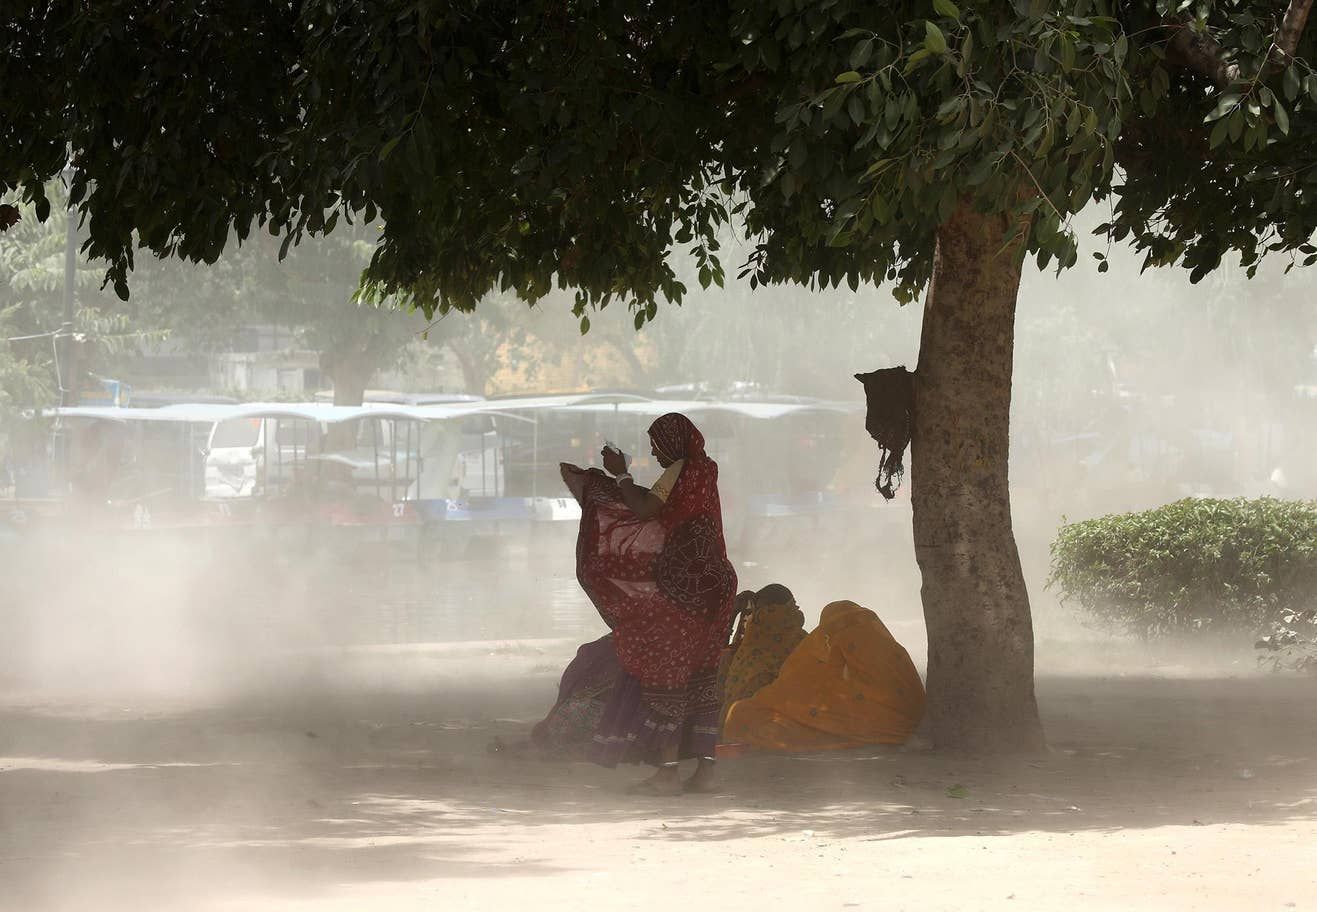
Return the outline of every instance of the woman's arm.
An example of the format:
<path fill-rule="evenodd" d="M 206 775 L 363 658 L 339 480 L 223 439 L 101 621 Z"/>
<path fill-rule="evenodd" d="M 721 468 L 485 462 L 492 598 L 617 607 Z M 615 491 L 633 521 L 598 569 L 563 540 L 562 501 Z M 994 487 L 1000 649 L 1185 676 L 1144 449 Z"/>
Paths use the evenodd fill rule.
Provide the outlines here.
<path fill-rule="evenodd" d="M 640 519 L 647 520 L 656 516 L 663 507 L 664 501 L 646 488 L 636 485 L 627 471 L 627 460 L 621 452 L 606 447 L 601 453 L 605 470 L 618 477 L 617 484 L 619 495 L 624 504 Z"/>
<path fill-rule="evenodd" d="M 651 519 L 659 513 L 665 503 L 648 489 L 635 484 L 629 477 L 625 476 L 618 480 L 618 490 L 623 503 L 638 517 L 643 520 Z"/>

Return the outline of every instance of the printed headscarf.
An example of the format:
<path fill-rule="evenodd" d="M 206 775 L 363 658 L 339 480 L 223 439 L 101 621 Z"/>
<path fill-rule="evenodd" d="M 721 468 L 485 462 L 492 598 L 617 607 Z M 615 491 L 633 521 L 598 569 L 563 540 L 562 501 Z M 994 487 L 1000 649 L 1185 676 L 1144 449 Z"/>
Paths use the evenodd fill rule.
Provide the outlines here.
<path fill-rule="evenodd" d="M 698 459 L 704 456 L 705 441 L 703 436 L 690 419 L 681 413 L 667 413 L 654 421 L 648 432 L 651 440 L 656 448 L 664 457 L 673 461 L 684 459 Z"/>

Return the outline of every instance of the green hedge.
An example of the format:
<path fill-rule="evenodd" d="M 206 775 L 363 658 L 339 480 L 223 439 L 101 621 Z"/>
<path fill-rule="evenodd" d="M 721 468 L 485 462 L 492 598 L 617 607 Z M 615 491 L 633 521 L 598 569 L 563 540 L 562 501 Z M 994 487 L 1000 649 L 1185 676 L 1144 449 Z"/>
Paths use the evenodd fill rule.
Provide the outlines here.
<path fill-rule="evenodd" d="M 1105 625 L 1146 638 L 1205 631 L 1265 633 L 1289 616 L 1317 609 L 1317 502 L 1296 502 L 1265 498 L 1258 500 L 1185 499 L 1153 510 L 1108 516 L 1063 526 L 1051 548 L 1052 564 L 1048 588 L 1057 591 L 1063 604 L 1075 604 Z"/>

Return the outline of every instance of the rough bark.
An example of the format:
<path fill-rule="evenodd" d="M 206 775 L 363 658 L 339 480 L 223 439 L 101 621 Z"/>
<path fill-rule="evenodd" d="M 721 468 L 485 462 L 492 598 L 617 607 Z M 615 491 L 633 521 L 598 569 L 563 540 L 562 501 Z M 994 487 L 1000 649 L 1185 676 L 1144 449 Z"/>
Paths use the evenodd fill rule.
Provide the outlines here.
<path fill-rule="evenodd" d="M 358 406 L 363 404 L 365 390 L 375 369 L 374 365 L 365 355 L 351 352 L 322 353 L 321 360 L 322 370 L 329 376 L 333 387 L 333 405 Z"/>
<path fill-rule="evenodd" d="M 1305 28 L 1311 10 L 1312 0 L 1291 0 L 1278 30 L 1275 41 L 1275 52 L 1271 59 L 1276 61 L 1277 65 L 1288 65 L 1292 60 Z"/>
<path fill-rule="evenodd" d="M 1194 30 L 1188 24 L 1177 21 L 1168 21 L 1167 27 L 1171 29 L 1171 36 L 1167 48 L 1167 59 L 1171 62 L 1195 71 L 1208 78 L 1221 89 L 1239 79 L 1240 70 L 1237 64 L 1228 64 L 1223 58 L 1223 50 L 1210 34 Z"/>
<path fill-rule="evenodd" d="M 450 339 L 447 344 L 449 349 L 457 360 L 463 376 L 464 391 L 468 394 L 483 396 L 487 394 L 489 375 L 489 369 L 484 359 L 470 353 L 461 345 Z"/>
<path fill-rule="evenodd" d="M 634 338 L 621 340 L 615 339 L 609 340 L 612 346 L 625 361 L 630 372 L 630 384 L 636 388 L 643 386 L 647 373 L 645 367 L 636 353 L 634 346 Z"/>
<path fill-rule="evenodd" d="M 1167 47 L 1168 60 L 1195 71 L 1211 79 L 1220 89 L 1242 80 L 1244 76 L 1238 64 L 1225 62 L 1223 49 L 1207 31 L 1196 31 L 1183 21 L 1169 20 L 1166 25 L 1173 30 Z M 1262 82 L 1277 70 L 1291 63 L 1305 28 L 1313 0 L 1291 0 L 1276 31 L 1271 48 L 1257 80 Z"/>
<path fill-rule="evenodd" d="M 911 485 L 916 555 L 923 579 L 922 598 L 929 641 L 928 700 L 925 732 L 938 748 L 990 754 L 1041 749 L 1043 741 L 1033 684 L 1033 634 L 1029 602 L 1012 528 L 1008 482 L 1009 428 L 1015 306 L 1024 255 L 1019 241 L 1003 251 L 1010 221 L 1001 215 L 981 215 L 964 203 L 939 232 L 934 271 L 927 298 L 915 384 Z"/>

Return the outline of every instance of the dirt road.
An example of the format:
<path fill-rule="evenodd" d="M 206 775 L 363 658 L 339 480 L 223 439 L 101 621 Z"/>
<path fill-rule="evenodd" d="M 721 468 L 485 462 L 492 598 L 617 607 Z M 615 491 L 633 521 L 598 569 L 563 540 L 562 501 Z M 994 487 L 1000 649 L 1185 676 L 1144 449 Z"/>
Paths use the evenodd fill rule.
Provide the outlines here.
<path fill-rule="evenodd" d="M 394 669 L 407 658 L 386 650 L 355 659 L 355 674 L 331 685 L 315 675 L 206 701 L 10 694 L 0 708 L 0 906 L 7 910 L 389 910 L 726 909 L 1260 909 L 1317 908 L 1317 691 L 1312 680 L 1254 677 L 1044 677 L 1038 686 L 1052 753 L 1008 764 L 879 750 L 802 757 L 754 756 L 722 763 L 722 793 L 674 800 L 630 799 L 621 792 L 638 771 L 511 759 L 485 750 L 494 737 L 514 738 L 547 706 L 564 653 L 560 645 L 544 645 L 434 661 L 424 687 L 400 687 Z"/>

